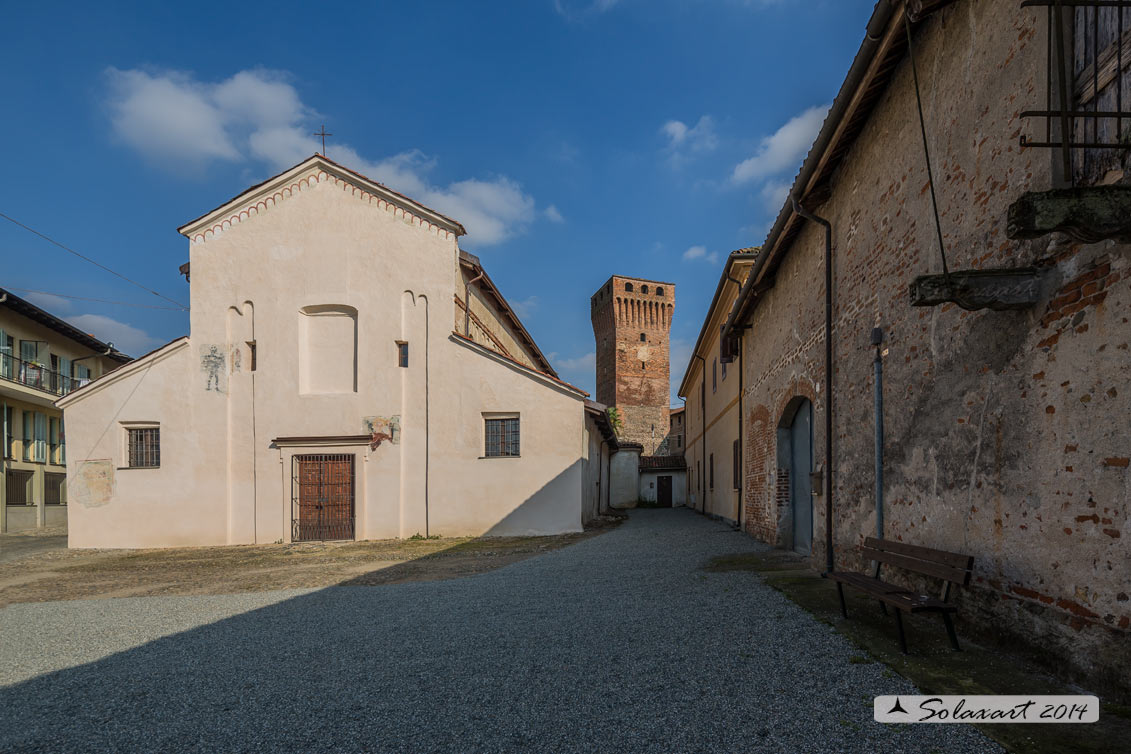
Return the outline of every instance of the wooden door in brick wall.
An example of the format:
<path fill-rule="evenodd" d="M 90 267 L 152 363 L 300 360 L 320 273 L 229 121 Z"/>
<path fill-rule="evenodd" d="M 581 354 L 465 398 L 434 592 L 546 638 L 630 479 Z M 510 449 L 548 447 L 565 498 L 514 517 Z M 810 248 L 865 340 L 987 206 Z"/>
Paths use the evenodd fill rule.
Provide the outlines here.
<path fill-rule="evenodd" d="M 672 476 L 659 476 L 657 482 L 657 502 L 660 507 L 672 507 Z"/>
<path fill-rule="evenodd" d="M 333 540 L 354 539 L 354 456 L 350 454 L 332 454 L 328 455 L 305 455 L 295 456 L 293 462 L 294 484 L 292 541 Z"/>

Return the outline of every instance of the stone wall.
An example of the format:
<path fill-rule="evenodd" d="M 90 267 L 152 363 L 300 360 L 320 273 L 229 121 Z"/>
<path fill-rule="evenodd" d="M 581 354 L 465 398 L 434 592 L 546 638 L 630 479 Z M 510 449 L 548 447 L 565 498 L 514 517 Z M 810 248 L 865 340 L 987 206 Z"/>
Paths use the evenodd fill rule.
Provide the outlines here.
<path fill-rule="evenodd" d="M 1023 191 L 1050 189 L 1053 153 L 1019 147 L 1021 109 L 1043 107 L 1046 45 L 1043 15 L 1008 0 L 960 1 L 929 18 L 916 32 L 916 45 L 943 232 L 951 270 L 1035 265 L 1047 270 L 1045 297 L 1024 312 L 964 311 L 952 305 L 914 309 L 908 302 L 909 283 L 918 274 L 941 273 L 910 69 L 906 57 L 832 182 L 831 199 L 810 209 L 832 222 L 834 245 L 834 532 L 837 568 L 863 567 L 855 548 L 875 531 L 871 328 L 885 329 L 885 529 L 888 538 L 974 555 L 975 580 L 958 598 L 967 628 L 981 629 L 1003 641 L 1022 640 L 1058 658 L 1057 667 L 1111 687 L 1131 687 L 1129 504 L 1131 500 L 1131 383 L 1131 246 L 1108 243 L 1081 246 L 1056 239 L 1016 243 L 1005 238 L 1006 209 Z M 782 546 L 789 503 L 788 465 L 780 458 L 778 432 L 791 401 L 802 395 L 813 401 L 813 461 L 824 459 L 824 229 L 808 222 L 782 263 L 773 288 L 763 295 L 744 340 L 745 528 L 759 538 Z M 813 564 L 824 567 L 825 497 L 814 497 Z"/>

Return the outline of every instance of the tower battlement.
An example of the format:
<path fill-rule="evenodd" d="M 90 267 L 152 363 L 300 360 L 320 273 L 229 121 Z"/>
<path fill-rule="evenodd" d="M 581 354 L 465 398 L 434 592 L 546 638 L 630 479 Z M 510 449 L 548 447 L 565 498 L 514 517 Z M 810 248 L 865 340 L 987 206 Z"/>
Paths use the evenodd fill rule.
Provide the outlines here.
<path fill-rule="evenodd" d="M 616 408 L 621 420 L 620 439 L 642 444 L 646 454 L 666 454 L 669 425 L 670 385 L 670 330 L 674 307 L 674 284 L 633 277 L 613 275 L 591 298 L 591 317 L 596 343 L 596 401 Z"/>

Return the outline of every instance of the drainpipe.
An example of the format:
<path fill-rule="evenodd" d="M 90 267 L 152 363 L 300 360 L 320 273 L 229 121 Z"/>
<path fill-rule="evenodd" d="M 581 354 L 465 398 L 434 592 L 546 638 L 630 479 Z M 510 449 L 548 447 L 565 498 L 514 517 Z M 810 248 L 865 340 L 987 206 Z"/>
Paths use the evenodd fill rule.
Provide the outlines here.
<path fill-rule="evenodd" d="M 824 329 L 825 343 L 825 453 L 824 476 L 826 505 L 826 573 L 831 573 L 834 569 L 833 536 L 833 491 L 832 470 L 833 448 L 833 352 L 831 335 L 832 321 L 832 288 L 833 280 L 832 257 L 832 234 L 830 222 L 805 210 L 795 197 L 791 195 L 790 199 L 794 211 L 800 216 L 823 226 L 825 230 L 825 325 Z"/>
<path fill-rule="evenodd" d="M 465 305 L 465 337 L 470 338 L 470 334 L 469 330 L 470 324 L 470 301 L 469 292 L 471 284 L 476 283 L 485 276 L 485 271 L 481 269 L 478 275 L 465 283 L 465 297 L 464 301 Z"/>
<path fill-rule="evenodd" d="M 875 499 L 876 521 L 876 535 L 878 539 L 884 539 L 883 482 L 883 459 L 884 441 L 882 375 L 882 358 L 881 347 L 883 336 L 882 328 L 877 327 L 872 330 L 871 343 L 875 348 L 874 365 L 875 442 Z"/>

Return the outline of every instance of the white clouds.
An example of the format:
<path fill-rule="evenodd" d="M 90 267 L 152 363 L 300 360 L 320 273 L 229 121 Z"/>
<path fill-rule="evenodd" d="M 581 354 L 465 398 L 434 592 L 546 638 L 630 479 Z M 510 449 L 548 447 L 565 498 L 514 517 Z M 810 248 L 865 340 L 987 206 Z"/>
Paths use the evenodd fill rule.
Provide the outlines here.
<path fill-rule="evenodd" d="M 137 328 L 102 315 L 92 314 L 83 314 L 66 318 L 69 323 L 105 342 L 112 343 L 116 349 L 133 356 L 141 355 L 160 345 L 162 341 Z"/>
<path fill-rule="evenodd" d="M 782 207 L 789 195 L 791 184 L 785 181 L 769 181 L 763 185 L 759 193 L 759 197 L 762 201 L 766 210 L 775 215 Z"/>
<path fill-rule="evenodd" d="M 318 115 L 304 104 L 285 73 L 258 69 L 241 71 L 219 83 L 200 82 L 188 73 L 109 69 L 109 107 L 115 135 L 155 165 L 178 172 L 202 172 L 215 162 L 238 163 L 253 160 L 276 172 L 288 168 L 322 149 L 310 123 Z M 482 246 L 495 244 L 522 233 L 536 216 L 534 199 L 525 193 L 519 183 L 505 176 L 466 179 L 439 186 L 427 176 L 437 163 L 416 149 L 375 160 L 367 159 L 347 143 L 327 145 L 328 157 L 461 222 L 468 231 L 468 242 Z M 562 216 L 552 206 L 543 211 L 549 219 L 557 223 Z"/>
<path fill-rule="evenodd" d="M 823 122 L 829 106 L 824 105 L 810 108 L 792 118 L 772 135 L 763 138 L 757 152 L 752 156 L 738 164 L 733 170 L 732 179 L 735 183 L 742 184 L 766 178 L 796 166 L 808 151 Z"/>
<path fill-rule="evenodd" d="M 112 122 L 117 135 L 153 162 L 171 164 L 181 169 L 191 168 L 214 159 L 237 160 L 240 154 L 226 132 L 223 113 L 212 99 L 207 88 L 196 83 L 184 74 L 172 73 L 157 77 L 138 70 L 124 71 L 109 69 L 111 94 L 110 108 Z"/>
<path fill-rule="evenodd" d="M 595 352 L 590 352 L 575 358 L 557 360 L 557 368 L 563 371 L 570 372 L 580 372 L 587 371 L 592 372 L 595 368 Z"/>
<path fill-rule="evenodd" d="M 673 165 L 677 166 L 692 154 L 699 154 L 713 151 L 718 145 L 718 139 L 715 129 L 713 119 L 708 115 L 702 115 L 694 126 L 689 126 L 680 120 L 671 120 L 667 122 L 660 128 L 660 133 L 668 139 L 665 148 Z"/>
<path fill-rule="evenodd" d="M 564 218 L 554 204 L 550 205 L 543 210 L 544 216 L 552 222 L 557 223 L 564 223 Z"/>
<path fill-rule="evenodd" d="M 72 307 L 71 302 L 67 299 L 47 293 L 27 293 L 24 297 L 36 305 L 57 316 L 59 312 L 68 312 Z"/>
<path fill-rule="evenodd" d="M 711 264 L 716 264 L 719 260 L 719 254 L 716 252 L 708 252 L 705 246 L 699 245 L 689 247 L 683 254 L 681 258 L 685 261 L 692 261 L 701 259 Z"/>
<path fill-rule="evenodd" d="M 538 296 L 533 295 L 523 300 L 511 302 L 511 307 L 520 320 L 525 320 L 530 317 L 537 307 L 539 300 Z"/>
<path fill-rule="evenodd" d="M 554 0 L 554 8 L 556 12 L 568 21 L 575 22 L 587 17 L 602 14 L 610 10 L 618 4 L 620 0 Z"/>

